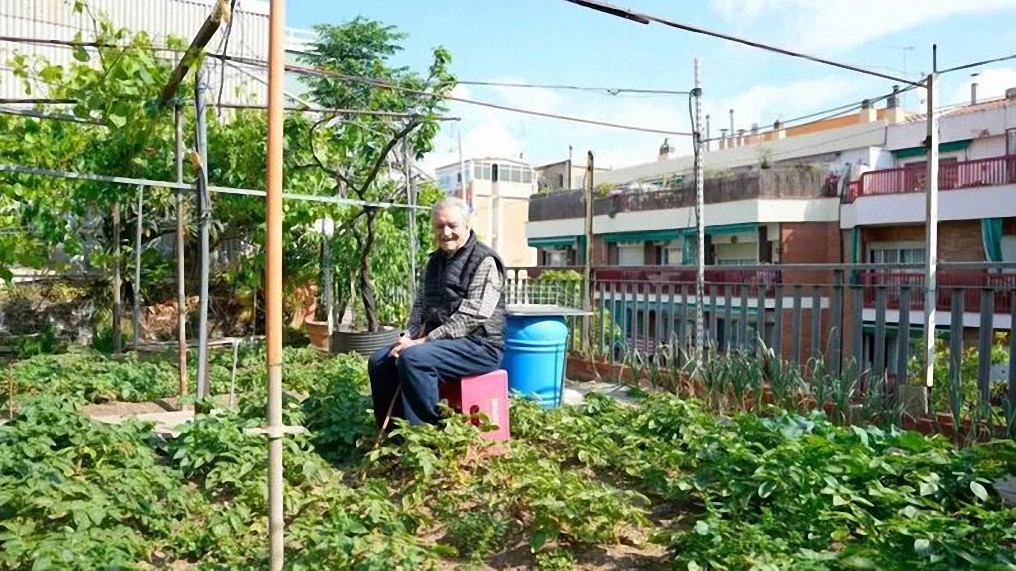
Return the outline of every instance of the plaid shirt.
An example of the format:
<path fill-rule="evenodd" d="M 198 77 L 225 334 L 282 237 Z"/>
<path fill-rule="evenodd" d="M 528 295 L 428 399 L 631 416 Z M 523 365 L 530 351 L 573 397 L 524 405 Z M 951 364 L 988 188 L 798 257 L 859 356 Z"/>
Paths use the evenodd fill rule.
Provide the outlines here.
<path fill-rule="evenodd" d="M 467 296 L 461 303 L 457 311 L 443 324 L 427 334 L 427 340 L 453 339 L 466 337 L 480 327 L 495 311 L 503 289 L 503 278 L 498 270 L 493 257 L 487 257 L 480 263 L 468 289 Z M 417 295 L 411 311 L 408 330 L 411 337 L 416 338 L 422 330 L 425 305 L 425 296 Z"/>

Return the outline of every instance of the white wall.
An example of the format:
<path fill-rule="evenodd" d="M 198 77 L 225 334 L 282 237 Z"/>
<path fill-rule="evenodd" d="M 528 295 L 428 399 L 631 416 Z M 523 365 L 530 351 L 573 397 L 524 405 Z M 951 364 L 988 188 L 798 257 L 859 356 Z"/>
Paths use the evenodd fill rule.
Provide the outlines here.
<path fill-rule="evenodd" d="M 939 220 L 978 220 L 984 218 L 1016 216 L 1016 184 L 992 187 L 941 191 L 939 195 Z M 900 194 L 862 197 L 851 204 L 843 204 L 841 211 L 840 228 L 851 228 L 858 225 L 919 223 L 925 221 L 925 195 L 921 193 Z"/>
<path fill-rule="evenodd" d="M 706 205 L 704 216 L 707 226 L 714 226 L 747 223 L 813 222 L 834 222 L 839 220 L 840 203 L 838 198 L 816 199 L 755 199 Z M 683 208 L 619 213 L 613 218 L 606 215 L 594 216 L 593 229 L 595 234 L 649 230 L 660 230 L 693 228 L 695 224 L 694 208 Z M 584 223 L 581 217 L 555 220 L 528 222 L 526 234 L 528 238 L 580 235 L 584 234 Z M 776 236 L 775 226 L 770 226 L 770 236 Z"/>

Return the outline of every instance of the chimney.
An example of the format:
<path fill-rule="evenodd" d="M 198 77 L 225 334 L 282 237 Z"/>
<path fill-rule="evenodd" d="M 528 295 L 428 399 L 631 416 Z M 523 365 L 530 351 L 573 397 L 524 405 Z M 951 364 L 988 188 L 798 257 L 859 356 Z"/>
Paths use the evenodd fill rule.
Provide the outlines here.
<path fill-rule="evenodd" d="M 773 130 L 775 139 L 778 140 L 784 139 L 786 136 L 786 132 L 783 128 L 783 124 L 780 120 L 776 120 L 773 125 Z"/>
<path fill-rule="evenodd" d="M 888 109 L 894 109 L 898 107 L 898 98 L 899 88 L 898 84 L 893 86 L 892 94 L 888 97 L 886 107 Z"/>
<path fill-rule="evenodd" d="M 871 103 L 868 99 L 864 99 L 861 104 L 861 109 L 859 113 L 859 123 L 869 123 L 877 120 L 877 110 L 872 107 Z"/>
<path fill-rule="evenodd" d="M 886 107 L 887 111 L 886 120 L 890 123 L 894 124 L 899 123 L 903 120 L 906 114 L 904 110 L 899 105 L 899 86 L 894 84 L 892 94 L 887 99 Z"/>
<path fill-rule="evenodd" d="M 670 158 L 671 148 L 669 145 L 669 139 L 665 137 L 665 139 L 659 150 L 658 161 L 664 161 Z"/>
<path fill-rule="evenodd" d="M 738 129 L 737 134 L 738 132 L 737 140 L 738 146 L 741 146 L 745 144 L 745 132 L 747 132 L 743 129 Z"/>
<path fill-rule="evenodd" d="M 727 135 L 728 129 L 724 128 L 720 128 L 721 134 L 719 149 L 723 149 L 728 148 L 728 142 Z"/>
<path fill-rule="evenodd" d="M 731 138 L 734 139 L 735 130 L 734 117 L 734 110 L 730 108 L 729 113 L 729 130 Z"/>
<path fill-rule="evenodd" d="M 972 79 L 970 95 L 970 105 L 977 105 L 977 90 L 978 84 L 976 79 L 979 73 L 972 73 L 971 76 Z"/>

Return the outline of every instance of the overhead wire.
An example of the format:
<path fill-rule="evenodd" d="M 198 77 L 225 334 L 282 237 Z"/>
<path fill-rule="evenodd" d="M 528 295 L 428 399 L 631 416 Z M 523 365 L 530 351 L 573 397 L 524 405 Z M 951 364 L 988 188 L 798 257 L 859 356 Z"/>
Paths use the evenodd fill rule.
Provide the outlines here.
<path fill-rule="evenodd" d="M 970 63 L 945 69 L 938 72 L 939 75 L 945 74 L 990 64 L 1016 59 L 1016 54 L 1011 54 L 1011 55 Z"/>
<path fill-rule="evenodd" d="M 911 85 L 921 85 L 910 80 L 897 77 L 852 65 L 818 57 L 776 46 L 698 27 L 642 12 L 638 12 L 614 6 L 598 0 L 564 0 L 570 3 L 624 18 L 644 24 L 654 22 L 681 30 L 713 37 L 746 45 L 767 51 L 820 63 L 860 73 Z"/>
<path fill-rule="evenodd" d="M 449 94 L 435 94 L 392 84 L 386 81 L 358 76 L 347 75 L 318 68 L 290 64 L 286 64 L 285 69 L 292 73 L 315 76 L 328 76 L 347 81 L 357 82 L 385 89 L 447 100 L 482 107 L 558 120 L 631 131 L 678 136 L 691 136 L 692 133 L 622 124 L 555 113 L 546 112 L 498 104 L 460 97 Z M 124 46 L 94 42 L 74 42 L 59 40 L 32 38 L 17 38 L 9 36 L 0 36 L 0 41 L 19 41 L 25 43 L 40 43 L 50 45 L 59 45 L 71 47 L 117 47 L 123 49 L 135 49 L 139 46 Z M 259 67 L 267 67 L 267 62 L 253 58 L 208 53 L 207 57 Z M 146 48 L 155 51 L 180 52 L 182 49 L 154 47 Z"/>

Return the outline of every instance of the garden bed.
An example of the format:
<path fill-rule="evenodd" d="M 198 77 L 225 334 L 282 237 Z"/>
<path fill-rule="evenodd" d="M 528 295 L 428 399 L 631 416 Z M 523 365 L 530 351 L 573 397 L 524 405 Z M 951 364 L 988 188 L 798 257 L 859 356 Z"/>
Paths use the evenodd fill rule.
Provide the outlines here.
<path fill-rule="evenodd" d="M 580 405 L 546 411 L 524 401 L 512 400 L 512 439 L 504 456 L 483 457 L 485 443 L 471 425 L 451 420 L 442 427 L 401 428 L 377 449 L 363 360 L 351 357 L 319 358 L 312 350 L 286 351 L 286 377 L 308 397 L 285 402 L 285 424 L 306 426 L 309 433 L 285 439 L 287 566 L 293 569 L 441 569 L 467 566 L 502 569 L 739 568 L 917 568 L 999 567 L 1016 564 L 1016 509 L 1004 507 L 991 482 L 1016 470 L 1016 445 L 1007 440 L 957 449 L 943 438 L 893 430 L 833 426 L 820 412 L 804 416 L 768 408 L 766 417 L 734 412 L 718 415 L 697 400 L 656 393 L 626 407 L 594 393 Z M 254 349 L 242 358 L 243 389 L 237 410 L 200 415 L 169 441 L 153 437 L 148 424 L 103 425 L 82 415 L 86 395 L 104 394 L 68 380 L 49 357 L 19 363 L 14 371 L 48 371 L 50 382 L 24 388 L 17 418 L 0 429 L 0 569 L 125 567 L 150 568 L 261 568 L 266 566 L 265 441 L 243 431 L 264 423 L 263 361 Z M 76 370 L 116 377 L 124 373 L 100 356 L 75 356 Z M 102 381 L 128 395 L 155 392 L 159 382 L 130 390 Z M 137 365 L 158 372 L 172 367 L 154 359 Z M 164 388 L 174 388 L 175 375 L 168 375 Z"/>

